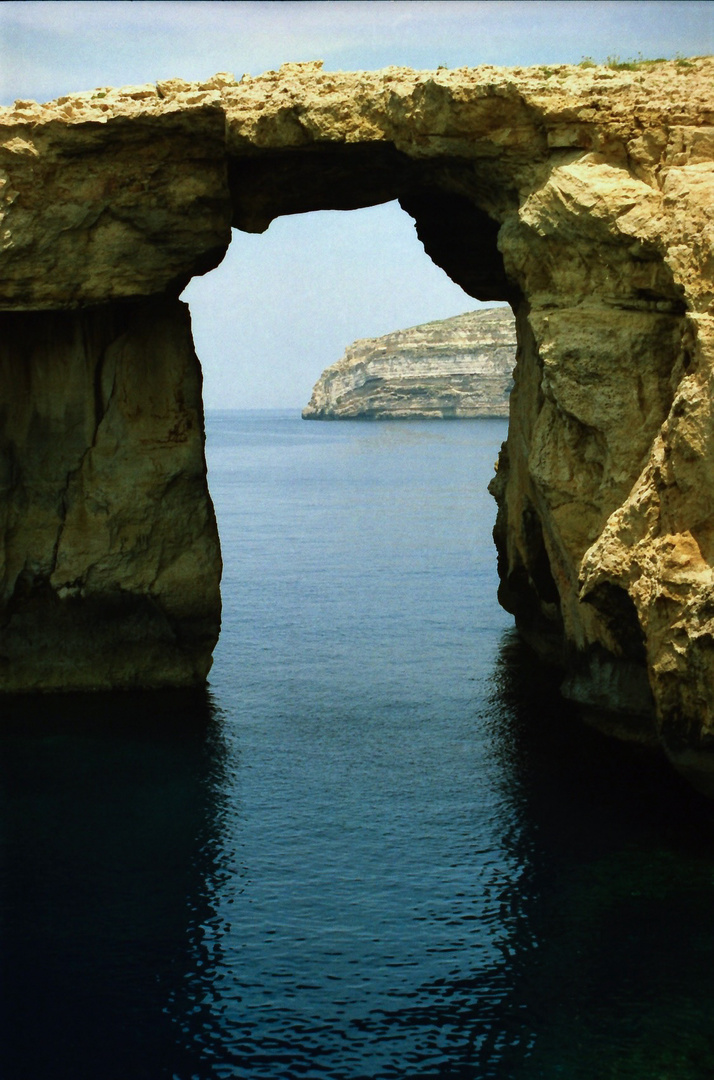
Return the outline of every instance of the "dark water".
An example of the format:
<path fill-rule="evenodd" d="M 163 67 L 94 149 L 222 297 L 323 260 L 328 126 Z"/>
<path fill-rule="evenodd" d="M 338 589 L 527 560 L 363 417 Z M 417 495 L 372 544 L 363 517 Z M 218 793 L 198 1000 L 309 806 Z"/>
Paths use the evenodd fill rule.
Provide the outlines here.
<path fill-rule="evenodd" d="M 484 490 L 506 425 L 499 421 L 385 424 L 301 422 L 295 413 L 209 415 L 209 465 L 225 555 L 224 626 L 207 694 L 51 698 L 4 703 L 0 752 L 1 955 L 0 1078 L 113 1078 L 469 1078 L 473 1080 L 701 1080 L 714 1076 L 714 828 L 711 811 L 653 759 L 606 742 L 561 712 L 546 673 L 531 663 L 495 602 L 495 559 L 490 536 L 494 507 Z"/>

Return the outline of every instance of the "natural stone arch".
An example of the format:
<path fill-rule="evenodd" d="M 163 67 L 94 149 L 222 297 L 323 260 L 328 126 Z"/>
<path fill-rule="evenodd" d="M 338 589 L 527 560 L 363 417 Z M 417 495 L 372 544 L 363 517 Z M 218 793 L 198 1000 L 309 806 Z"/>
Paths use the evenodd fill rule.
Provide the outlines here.
<path fill-rule="evenodd" d="M 293 65 L 255 79 L 219 76 L 205 84 L 168 83 L 70 96 L 44 107 L 22 102 L 0 114 L 3 205 L 0 305 L 8 328 L 2 348 L 5 492 L 2 594 L 5 630 L 0 675 L 5 688 L 187 684 L 205 678 L 218 626 L 220 558 L 203 463 L 200 376 L 179 294 L 188 280 L 220 262 L 233 227 L 260 232 L 279 214 L 370 205 L 398 197 L 433 260 L 478 299 L 507 299 L 516 310 L 519 345 L 509 436 L 493 486 L 499 505 L 497 530 L 502 600 L 534 646 L 570 669 L 566 688 L 597 716 L 629 737 L 663 740 L 672 752 L 704 750 L 714 730 L 714 675 L 712 467 L 709 376 L 712 347 L 711 169 L 710 60 L 648 66 L 637 72 L 577 68 L 328 74 L 317 64 Z M 191 507 L 189 528 L 176 530 L 165 510 L 172 500 Z M 67 449 L 46 468 L 48 440 Z"/>

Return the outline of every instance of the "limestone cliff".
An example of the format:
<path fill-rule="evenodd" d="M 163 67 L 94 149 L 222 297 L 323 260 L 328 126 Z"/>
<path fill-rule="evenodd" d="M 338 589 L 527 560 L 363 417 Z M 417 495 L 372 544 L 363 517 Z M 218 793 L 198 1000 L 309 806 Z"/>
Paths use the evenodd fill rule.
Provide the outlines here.
<path fill-rule="evenodd" d="M 358 340 L 348 347 L 342 359 L 324 371 L 313 390 L 311 399 L 302 414 L 304 419 L 382 418 L 433 418 L 507 416 L 516 346 L 515 324 L 509 307 L 484 309 L 394 332 L 379 338 Z"/>
<path fill-rule="evenodd" d="M 509 433 L 494 484 L 502 600 L 536 648 L 567 667 L 566 689 L 600 723 L 628 737 L 659 742 L 678 763 L 704 777 L 714 760 L 714 170 L 714 60 L 703 58 L 625 68 L 577 67 L 328 73 L 316 62 L 237 81 L 225 74 L 199 85 L 177 81 L 71 95 L 44 106 L 25 101 L 0 111 L 0 256 L 4 512 L 0 608 L 5 688 L 200 680 L 217 626 L 220 563 L 203 471 L 198 376 L 189 356 L 185 310 L 175 301 L 186 281 L 219 262 L 233 227 L 260 233 L 280 214 L 359 207 L 399 198 L 431 258 L 474 298 L 509 302 L 516 312 L 518 349 Z M 127 646 L 121 675 L 84 645 L 113 619 L 112 640 Z M 143 658 L 136 612 L 150 612 L 157 660 Z M 180 675 L 162 650 L 184 657 Z M 136 506 L 126 495 L 136 477 Z"/>

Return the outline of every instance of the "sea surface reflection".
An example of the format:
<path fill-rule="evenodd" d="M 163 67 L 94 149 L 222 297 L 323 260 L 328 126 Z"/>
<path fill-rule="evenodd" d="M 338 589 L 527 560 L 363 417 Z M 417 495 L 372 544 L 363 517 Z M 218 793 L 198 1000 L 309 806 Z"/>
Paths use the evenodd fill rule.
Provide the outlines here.
<path fill-rule="evenodd" d="M 206 993 L 205 972 L 214 962 L 202 928 L 214 917 L 215 895 L 226 872 L 217 855 L 226 849 L 222 838 L 226 792 L 226 751 L 216 710 L 207 694 L 53 696 L 4 701 L 0 754 L 2 1025 L 0 1073 L 3 1077 L 118 1077 L 170 1075 L 182 1024 L 186 1027 Z M 204 1051 L 186 1042 L 179 1057 L 186 1076 L 199 1069 Z"/>
<path fill-rule="evenodd" d="M 224 626 L 208 693 L 27 698 L 4 701 L 0 749 L 1 1077 L 6 1078 L 199 1078 L 468 1078 L 472 1080 L 702 1080 L 714 1074 L 714 925 L 714 821 L 711 809 L 653 757 L 610 743 L 555 708 L 557 689 L 520 643 L 496 604 L 490 502 L 484 491 L 504 424 L 304 425 L 295 414 L 209 416 L 209 461 L 224 550 Z"/>

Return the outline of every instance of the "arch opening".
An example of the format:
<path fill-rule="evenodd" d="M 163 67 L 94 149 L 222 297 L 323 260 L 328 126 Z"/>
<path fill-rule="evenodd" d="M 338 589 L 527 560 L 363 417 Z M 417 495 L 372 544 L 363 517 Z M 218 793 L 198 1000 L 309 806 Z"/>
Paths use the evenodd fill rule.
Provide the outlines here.
<path fill-rule="evenodd" d="M 385 277 L 394 279 L 418 265 L 423 268 L 413 272 L 420 288 L 414 290 L 413 323 L 430 321 L 436 316 L 457 313 L 479 304 L 452 281 L 426 254 L 415 229 L 412 218 L 396 203 L 343 213 L 322 216 L 311 212 L 275 219 L 267 232 L 254 236 L 243 233 L 236 233 L 224 266 L 226 286 L 243 265 L 254 266 L 261 245 L 270 246 L 269 260 L 260 264 L 260 272 L 267 277 L 271 274 L 286 278 L 280 285 L 288 294 L 305 283 L 306 268 L 301 257 L 311 229 L 318 233 L 312 258 L 331 255 L 336 247 L 342 257 L 345 245 L 355 245 L 355 232 L 338 228 L 336 221 L 354 220 L 363 223 L 368 234 L 366 243 L 359 255 L 370 267 L 366 289 L 359 299 L 360 308 L 379 287 L 375 266 L 391 239 L 401 245 L 398 260 L 389 266 Z M 237 620 L 235 596 L 242 596 L 247 589 L 250 596 L 253 585 L 245 585 L 236 569 L 241 560 L 241 542 L 235 531 L 235 522 L 239 514 L 250 516 L 250 508 L 242 507 L 233 512 L 228 509 L 228 498 L 222 488 L 230 486 L 224 475 L 220 474 L 221 489 L 218 499 L 218 527 L 223 541 L 223 528 L 230 538 L 231 554 L 227 560 L 224 547 L 224 572 L 227 576 L 223 592 L 225 617 Z M 492 543 L 490 535 L 491 523 L 495 517 L 495 507 L 486 492 L 490 470 L 504 432 L 505 422 L 501 419 L 491 424 L 489 433 L 479 436 L 477 442 L 479 451 L 487 465 L 485 474 L 474 480 L 474 504 L 479 506 L 478 528 L 474 532 L 474 543 L 480 549 L 486 536 L 488 552 L 485 558 L 490 562 Z M 226 398 L 223 393 L 217 397 L 211 387 L 212 378 L 217 372 L 207 371 L 204 380 L 204 399 L 216 407 L 215 429 L 218 442 L 216 477 L 212 477 L 209 458 L 209 485 L 218 477 L 226 455 L 230 416 L 226 414 Z M 191 307 L 198 355 L 206 355 L 206 347 L 202 342 L 201 323 L 207 319 L 194 286 L 183 294 Z M 296 304 L 304 316 L 306 307 L 313 308 L 309 318 L 312 323 L 324 319 L 325 310 L 321 296 L 311 287 L 297 297 Z M 293 309 L 286 313 L 281 304 L 282 291 L 276 293 L 266 282 L 264 287 L 271 300 L 264 303 L 263 320 L 270 322 L 271 312 L 280 311 L 280 324 L 289 324 Z M 302 389 L 302 397 L 298 402 L 271 398 L 266 404 L 273 407 L 304 405 L 315 378 L 325 364 L 321 361 L 314 361 L 315 365 Z M 386 468 L 384 459 L 378 457 L 377 442 L 391 439 L 386 433 L 373 433 L 374 442 L 365 441 L 363 451 L 373 456 L 379 472 Z M 419 470 L 418 452 L 421 445 L 428 451 L 429 434 L 413 432 L 409 450 L 415 457 L 415 473 Z M 238 337 L 243 333 L 242 320 L 251 319 L 251 311 L 243 308 L 240 315 L 234 311 L 229 297 L 230 323 Z M 335 288 L 333 300 L 345 306 L 355 300 L 346 295 L 350 285 L 341 280 Z M 286 421 L 301 423 L 296 412 L 294 416 L 275 419 L 278 445 L 287 435 Z M 260 626 L 264 597 L 259 594 L 252 603 L 249 598 L 242 601 L 255 613 L 256 625 Z M 439 555 L 437 550 L 432 563 L 422 554 L 418 564 L 430 565 L 431 573 L 437 578 L 439 573 Z M 408 591 L 394 607 L 394 619 L 398 622 L 401 609 L 414 603 Z M 393 330 L 397 326 L 410 324 L 403 317 L 399 323 L 397 316 L 390 316 L 384 324 L 385 329 Z M 285 599 L 287 606 L 302 587 L 302 583 L 292 581 Z M 321 521 L 319 511 L 320 493 L 316 493 L 313 498 L 318 534 Z M 321 579 L 321 587 L 330 590 L 331 562 Z M 497 613 L 495 623 L 505 618 L 496 605 L 495 585 L 491 593 L 491 602 Z M 246 421 L 254 435 L 250 439 L 258 437 L 257 418 Z M 380 613 L 378 622 L 389 618 L 389 604 L 385 603 Z M 295 281 L 289 272 L 293 258 L 299 267 Z M 437 293 L 435 298 L 424 294 L 425 282 Z M 290 553 L 286 550 L 280 560 L 281 564 L 290 563 Z M 334 433 L 323 428 L 322 433 L 329 444 Z M 395 437 L 392 441 L 396 452 L 404 451 Z M 297 366 L 301 361 L 294 355 L 290 355 L 291 366 Z M 341 353 L 349 337 L 340 341 L 337 356 Z M 237 351 L 246 349 L 245 343 L 241 341 L 234 346 Z M 241 275 L 237 289 L 241 290 L 247 282 Z M 438 280 L 444 283 L 443 290 L 433 289 Z M 387 319 L 388 306 L 380 312 L 380 318 Z M 253 357 L 257 355 L 254 345 L 249 345 L 248 350 Z M 251 296 L 250 309 L 255 306 L 258 296 Z M 371 585 L 365 580 L 364 593 L 369 594 Z M 207 424 L 210 433 L 211 409 L 209 405 Z M 265 366 L 273 366 L 273 357 L 268 357 Z M 448 474 L 442 477 L 447 487 L 450 481 Z M 334 272 L 335 266 L 330 264 L 327 274 Z M 328 363 L 335 359 L 334 351 L 328 358 Z M 410 433 L 405 431 L 405 440 L 410 441 Z M 260 321 L 261 315 L 253 315 L 254 321 Z M 248 635 L 249 640 L 255 633 L 254 627 Z M 437 310 L 433 304 L 447 305 Z M 300 346 L 296 344 L 293 352 L 300 352 Z M 221 519 L 221 506 L 226 517 Z M 268 415 L 266 426 L 273 419 Z M 461 439 L 465 447 L 469 440 Z M 266 537 L 266 544 L 270 545 L 271 539 Z M 488 607 L 488 601 L 484 601 L 484 610 Z M 493 618 L 485 615 L 481 619 Z"/>
<path fill-rule="evenodd" d="M 181 297 L 191 306 L 194 339 L 204 372 L 204 402 L 208 408 L 243 408 L 304 407 L 321 372 L 339 359 L 348 345 L 358 339 L 377 338 L 418 324 L 447 318 L 496 302 L 490 298 L 475 299 L 426 252 L 412 218 L 396 200 L 346 212 L 327 210 L 279 216 L 262 234 L 236 231 L 224 261 L 210 275 L 194 278 Z"/>

